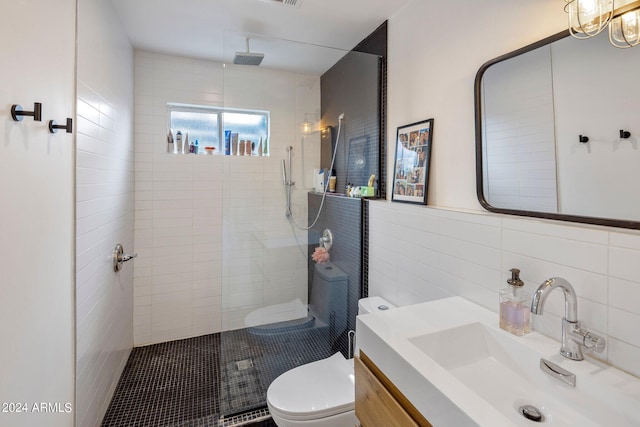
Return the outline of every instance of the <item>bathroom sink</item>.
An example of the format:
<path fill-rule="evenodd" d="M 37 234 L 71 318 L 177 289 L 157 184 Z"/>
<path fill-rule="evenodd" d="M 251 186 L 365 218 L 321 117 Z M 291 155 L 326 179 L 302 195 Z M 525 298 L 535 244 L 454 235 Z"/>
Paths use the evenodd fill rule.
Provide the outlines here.
<path fill-rule="evenodd" d="M 399 309 L 381 315 L 358 318 L 358 337 L 362 349 L 434 425 L 527 426 L 640 426 L 640 379 L 591 359 L 577 362 L 566 359 L 559 355 L 560 343 L 535 332 L 519 338 L 499 328 L 497 314 L 459 298 L 451 298 Z M 540 359 L 545 359 L 576 375 L 576 383 L 573 387 L 540 370 Z M 526 405 L 531 405 L 545 418 L 539 423 L 524 417 L 520 409 Z M 457 410 L 465 417 L 452 425 L 450 415 Z M 436 403 L 441 409 L 448 403 L 452 407 L 443 414 L 435 410 Z"/>
<path fill-rule="evenodd" d="M 524 405 L 532 405 L 542 413 L 544 418 L 543 424 L 549 426 L 564 426 L 573 424 L 582 426 L 631 425 L 632 419 L 626 419 L 614 408 L 607 408 L 602 399 L 607 397 L 598 388 L 591 393 L 583 387 L 572 388 L 545 374 L 539 368 L 539 359 L 544 356 L 521 344 L 520 339 L 511 337 L 508 333 L 488 327 L 482 323 L 476 322 L 435 333 L 409 338 L 411 342 L 451 375 L 516 424 L 527 424 L 532 422 L 525 419 L 520 410 Z"/>

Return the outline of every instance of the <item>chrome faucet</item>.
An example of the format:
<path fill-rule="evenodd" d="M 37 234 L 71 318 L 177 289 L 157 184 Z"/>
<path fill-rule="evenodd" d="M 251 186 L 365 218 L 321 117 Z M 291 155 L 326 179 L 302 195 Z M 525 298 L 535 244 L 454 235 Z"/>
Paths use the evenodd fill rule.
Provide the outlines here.
<path fill-rule="evenodd" d="M 538 315 L 542 315 L 545 302 L 550 292 L 557 288 L 562 289 L 565 299 L 565 314 L 562 324 L 562 343 L 560 351 L 561 355 L 572 360 L 584 360 L 583 350 L 601 352 L 605 349 L 605 342 L 604 338 L 600 337 L 581 328 L 580 323 L 577 319 L 577 299 L 575 291 L 571 284 L 565 279 L 559 277 L 555 277 L 547 280 L 540 285 L 534 294 L 531 306 L 531 312 Z"/>

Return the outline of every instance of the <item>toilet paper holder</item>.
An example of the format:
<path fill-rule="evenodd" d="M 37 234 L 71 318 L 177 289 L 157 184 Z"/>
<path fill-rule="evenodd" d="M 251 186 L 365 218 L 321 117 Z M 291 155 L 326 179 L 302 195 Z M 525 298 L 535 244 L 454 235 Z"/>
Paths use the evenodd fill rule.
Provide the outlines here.
<path fill-rule="evenodd" d="M 114 272 L 120 272 L 123 263 L 129 261 L 134 258 L 137 257 L 137 253 L 132 254 L 125 254 L 123 246 L 119 242 L 114 248 L 112 254 L 113 262 L 113 266 Z"/>

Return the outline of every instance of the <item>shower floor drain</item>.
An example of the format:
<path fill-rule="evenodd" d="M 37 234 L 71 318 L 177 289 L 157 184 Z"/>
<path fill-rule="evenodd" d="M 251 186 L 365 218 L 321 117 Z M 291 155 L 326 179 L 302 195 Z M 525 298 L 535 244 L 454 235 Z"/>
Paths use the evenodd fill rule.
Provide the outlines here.
<path fill-rule="evenodd" d="M 240 361 L 234 362 L 236 363 L 236 367 L 238 371 L 241 371 L 249 369 L 253 367 L 253 364 L 252 359 L 245 359 Z"/>
<path fill-rule="evenodd" d="M 226 417 L 222 416 L 217 423 L 218 427 L 238 427 L 252 425 L 257 422 L 269 420 L 271 417 L 267 407 L 251 411 Z"/>

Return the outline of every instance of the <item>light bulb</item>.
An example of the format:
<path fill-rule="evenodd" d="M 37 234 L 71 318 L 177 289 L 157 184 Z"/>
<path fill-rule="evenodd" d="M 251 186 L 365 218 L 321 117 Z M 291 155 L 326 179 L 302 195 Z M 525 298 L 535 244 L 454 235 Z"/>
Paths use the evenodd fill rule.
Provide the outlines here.
<path fill-rule="evenodd" d="M 640 43 L 640 10 L 636 10 L 634 11 L 630 11 L 621 16 L 614 19 L 610 25 L 610 40 L 613 45 L 617 47 L 631 47 Z"/>
<path fill-rule="evenodd" d="M 610 20 L 613 13 L 613 4 L 612 0 L 570 0 L 565 8 L 569 16 L 569 25 L 572 35 L 578 38 L 586 38 L 594 36 L 601 32 Z"/>

